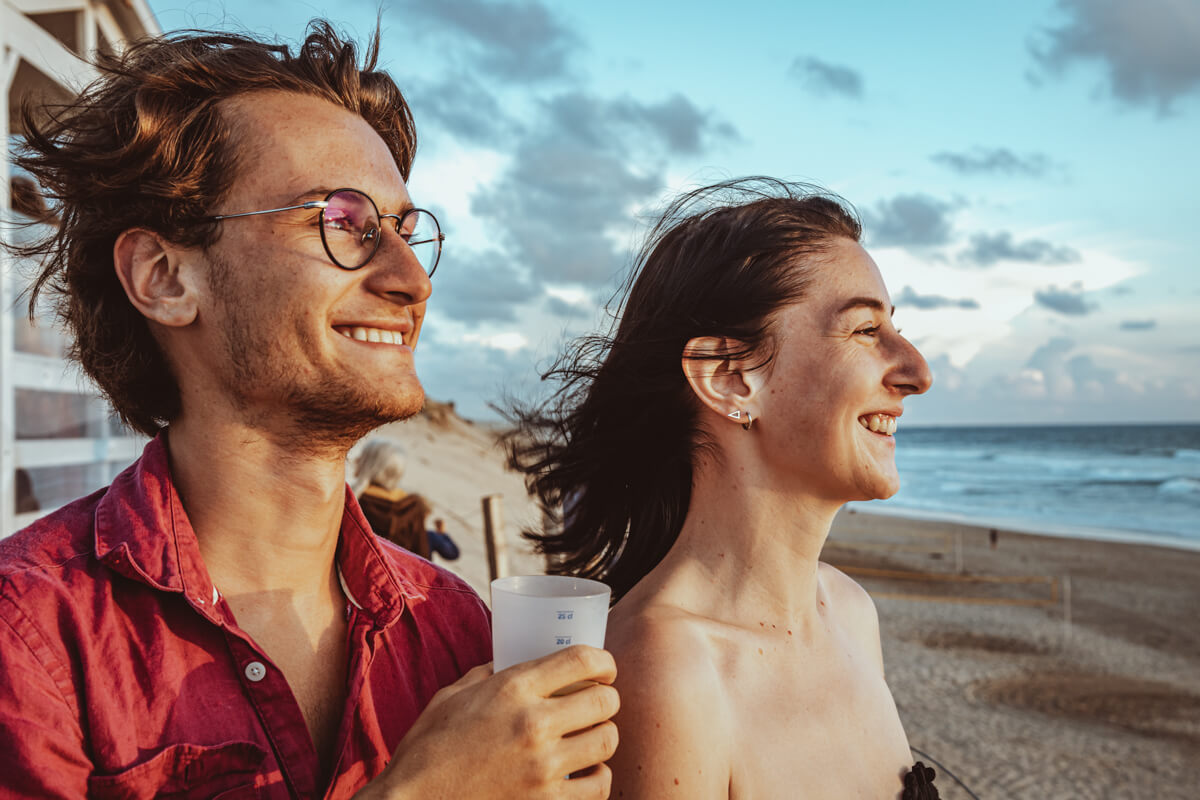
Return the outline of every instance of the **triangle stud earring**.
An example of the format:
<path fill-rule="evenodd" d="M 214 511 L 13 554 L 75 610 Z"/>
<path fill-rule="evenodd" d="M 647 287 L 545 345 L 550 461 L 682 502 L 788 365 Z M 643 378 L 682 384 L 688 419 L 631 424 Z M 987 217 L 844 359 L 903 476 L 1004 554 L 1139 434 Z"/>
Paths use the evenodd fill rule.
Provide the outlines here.
<path fill-rule="evenodd" d="M 740 420 L 742 412 L 739 408 L 726 416 L 732 419 Z"/>

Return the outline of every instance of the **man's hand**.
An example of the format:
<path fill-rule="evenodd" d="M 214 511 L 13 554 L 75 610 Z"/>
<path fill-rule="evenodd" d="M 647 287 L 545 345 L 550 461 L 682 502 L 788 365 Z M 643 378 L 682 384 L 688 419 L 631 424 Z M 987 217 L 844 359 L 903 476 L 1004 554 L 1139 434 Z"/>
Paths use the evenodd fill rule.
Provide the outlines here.
<path fill-rule="evenodd" d="M 387 797 L 391 800 L 485 800 L 489 798 L 608 798 L 612 775 L 604 762 L 614 754 L 619 736 L 610 718 L 618 711 L 619 698 L 611 684 L 616 676 L 615 662 L 607 651 L 577 645 L 537 660 L 514 666 L 492 676 L 490 664 L 478 667 L 437 693 L 400 743 L 388 768 L 356 797 L 362 800 Z M 554 697 L 554 692 L 584 680 L 597 682 L 571 694 Z"/>

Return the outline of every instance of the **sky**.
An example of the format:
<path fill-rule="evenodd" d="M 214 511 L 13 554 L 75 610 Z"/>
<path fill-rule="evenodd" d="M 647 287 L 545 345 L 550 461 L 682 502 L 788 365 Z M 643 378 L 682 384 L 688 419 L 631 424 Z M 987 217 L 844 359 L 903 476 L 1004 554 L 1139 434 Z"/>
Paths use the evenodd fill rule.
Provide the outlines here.
<path fill-rule="evenodd" d="M 540 390 L 536 375 L 575 337 L 610 323 L 608 305 L 656 211 L 681 191 L 732 177 L 759 174 L 817 184 L 846 198 L 864 219 L 865 245 L 878 263 L 897 307 L 896 321 L 933 366 L 934 388 L 905 405 L 908 424 L 954 425 L 1129 422 L 1200 422 L 1200 200 L 1200 4 L 1194 0 L 1015 0 L 1005 3 L 917 2 L 600 2 L 532 0 L 416 0 L 222 3 L 215 0 L 150 0 L 163 30 L 191 27 L 246 30 L 281 41 L 298 42 L 309 19 L 320 16 L 362 42 L 382 20 L 382 62 L 411 103 L 420 143 L 409 189 L 417 204 L 434 210 L 448 236 L 416 358 L 427 394 L 476 419 L 493 419 L 504 394 L 530 396 Z"/>

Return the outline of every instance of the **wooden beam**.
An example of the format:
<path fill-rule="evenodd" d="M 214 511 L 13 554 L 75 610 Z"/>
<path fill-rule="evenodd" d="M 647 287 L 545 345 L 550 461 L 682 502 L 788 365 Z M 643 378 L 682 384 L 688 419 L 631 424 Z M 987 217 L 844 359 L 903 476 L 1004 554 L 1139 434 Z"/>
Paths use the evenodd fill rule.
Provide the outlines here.
<path fill-rule="evenodd" d="M 19 54 L 13 49 L 5 47 L 3 55 L 3 62 L 0 66 L 0 93 L 2 93 L 7 97 L 15 77 L 20 60 Z M 7 136 L 8 132 L 6 127 L 5 132 Z M 5 124 L 7 127 L 7 120 Z"/>
<path fill-rule="evenodd" d="M 96 18 L 92 7 L 89 5 L 76 15 L 76 37 L 78 53 L 90 61 L 94 58 L 98 45 Z"/>
<path fill-rule="evenodd" d="M 131 462 L 137 458 L 145 444 L 145 439 L 131 437 L 115 438 L 41 439 L 16 441 L 14 466 L 28 468 L 58 467 L 68 465 L 102 463 L 112 461 Z"/>
<path fill-rule="evenodd" d="M 507 552 L 502 509 L 502 495 L 494 494 L 482 497 L 482 505 L 484 524 L 484 531 L 489 571 L 489 581 L 505 576 L 508 572 L 507 561 Z"/>
<path fill-rule="evenodd" d="M 93 394 L 97 392 L 75 363 L 61 359 L 24 353 L 15 352 L 9 365 L 10 371 L 5 374 L 6 381 L 16 388 L 77 394 Z"/>
<path fill-rule="evenodd" d="M 34 68 L 72 92 L 77 92 L 95 77 L 94 68 L 76 55 L 61 42 L 9 4 L 10 0 L 0 0 L 0 30 L 4 30 L 7 45 Z M 21 88 L 15 85 L 10 88 L 10 92 Z"/>
<path fill-rule="evenodd" d="M 95 10 L 95 23 L 113 50 L 118 53 L 124 50 L 126 35 L 115 18 L 110 8 L 106 5 L 96 5 Z"/>
<path fill-rule="evenodd" d="M 78 11 L 85 9 L 88 5 L 88 0 L 0 0 L 5 3 L 12 6 L 21 13 L 26 15 Z"/>

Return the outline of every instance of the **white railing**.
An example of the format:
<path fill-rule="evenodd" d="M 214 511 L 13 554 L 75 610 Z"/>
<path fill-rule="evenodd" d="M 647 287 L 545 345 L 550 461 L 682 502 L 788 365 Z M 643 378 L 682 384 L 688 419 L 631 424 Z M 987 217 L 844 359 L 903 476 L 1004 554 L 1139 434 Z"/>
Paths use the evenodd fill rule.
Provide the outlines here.
<path fill-rule="evenodd" d="M 63 498 L 55 498 L 36 511 L 17 513 L 17 470 L 69 470 L 85 466 L 86 479 L 75 475 L 72 482 L 88 492 L 105 485 L 121 466 L 136 458 L 145 440 L 122 431 L 108 422 L 109 411 L 93 385 L 70 363 L 60 358 L 21 352 L 16 349 L 16 315 L 24 313 L 23 282 L 14 259 L 0 247 L 0 537 L 11 534 L 56 507 Z M 73 12 L 77 15 L 74 36 L 78 51 L 87 54 L 97 51 L 101 38 L 119 52 L 125 39 L 159 32 L 159 28 L 145 0 L 122 0 L 116 5 L 95 0 L 0 0 L 0 127 L 6 142 L 11 134 L 10 95 L 23 92 L 15 83 L 22 61 L 63 88 L 76 92 L 96 76 L 92 67 L 31 17 L 41 14 Z M 50 392 L 83 399 L 84 418 L 64 420 L 64 425 L 85 435 L 74 438 L 17 438 L 21 420 L 17 418 L 18 391 Z M 10 195 L 11 166 L 5 158 L 0 165 L 0 221 L 11 220 Z M 0 222 L 0 236 L 10 235 Z"/>

